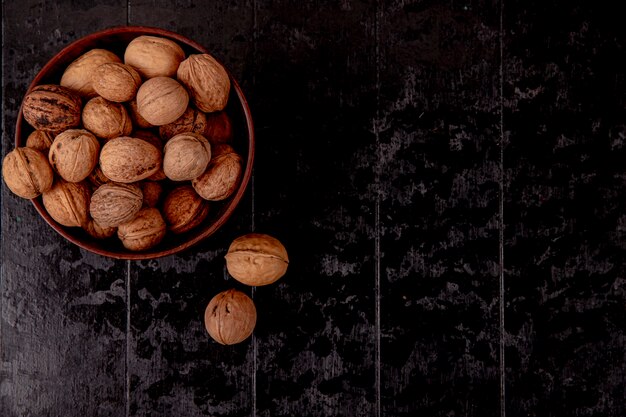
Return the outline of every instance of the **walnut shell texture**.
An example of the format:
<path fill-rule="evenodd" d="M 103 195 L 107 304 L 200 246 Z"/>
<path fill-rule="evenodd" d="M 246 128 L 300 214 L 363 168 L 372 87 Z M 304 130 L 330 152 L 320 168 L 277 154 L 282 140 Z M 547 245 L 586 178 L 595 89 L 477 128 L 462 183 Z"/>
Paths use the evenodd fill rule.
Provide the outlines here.
<path fill-rule="evenodd" d="M 96 68 L 92 76 L 92 83 L 97 94 L 109 101 L 116 102 L 124 102 L 132 100 L 135 96 L 138 89 L 142 82 L 141 77 L 137 71 L 130 66 L 119 63 L 106 63 Z"/>
<path fill-rule="evenodd" d="M 100 167 L 98 163 L 92 171 L 87 178 L 88 182 L 96 189 L 102 185 L 107 183 L 111 181 L 108 177 L 105 176 Z"/>
<path fill-rule="evenodd" d="M 40 130 L 35 130 L 28 135 L 26 142 L 26 147 L 32 148 L 40 151 L 47 155 L 50 147 L 56 136 L 55 132 L 44 131 Z"/>
<path fill-rule="evenodd" d="M 243 175 L 243 163 L 242 158 L 228 145 L 222 144 L 215 147 L 210 161 L 205 172 L 193 180 L 192 184 L 197 193 L 204 199 L 214 201 L 221 201 L 231 196 L 237 188 Z"/>
<path fill-rule="evenodd" d="M 206 308 L 204 317 L 205 327 L 209 335 L 217 342 L 224 345 L 230 345 L 239 343 L 247 339 L 252 333 L 256 324 L 257 316 L 256 308 L 252 299 L 242 292 L 232 289 L 220 293 L 213 297 Z"/>
<path fill-rule="evenodd" d="M 165 145 L 164 149 L 163 168 L 165 175 L 173 181 L 183 181 L 195 179 L 205 171 L 211 158 L 211 148 L 209 142 L 202 136 L 196 133 L 189 132 L 179 134 L 170 139 Z"/>
<path fill-rule="evenodd" d="M 184 113 L 187 108 L 189 101 L 189 95 L 183 86 L 174 79 L 166 77 L 156 77 L 148 80 L 142 84 L 137 93 L 137 108 L 139 113 L 146 121 L 155 126 L 159 126 L 174 122 Z"/>
<path fill-rule="evenodd" d="M 57 179 L 51 189 L 43 193 L 42 200 L 44 206 L 48 213 L 55 221 L 64 226 L 73 227 L 85 227 L 89 221 L 88 210 L 90 198 L 90 191 L 88 186 L 85 182 L 75 183 L 67 182 L 61 179 Z"/>
<path fill-rule="evenodd" d="M 80 97 L 68 88 L 57 85 L 48 84 L 44 84 L 34 87 L 25 97 L 22 104 L 22 110 L 24 118 L 27 122 L 37 130 L 54 131 L 61 131 L 78 126 L 81 120 L 81 116 L 82 102 Z"/>
<path fill-rule="evenodd" d="M 120 137 L 108 141 L 102 148 L 100 155 L 100 166 L 105 176 L 115 182 L 128 183 L 136 182 L 149 177 L 158 171 L 161 166 L 161 152 L 151 144 L 141 139 L 126 137 Z"/>
<path fill-rule="evenodd" d="M 179 118 L 173 122 L 166 125 L 160 126 L 159 131 L 160 137 L 165 141 L 180 133 L 193 132 L 203 135 L 207 127 L 206 122 L 207 118 L 205 114 L 190 106 L 189 106 Z"/>
<path fill-rule="evenodd" d="M 109 101 L 99 96 L 93 98 L 86 103 L 82 112 L 82 119 L 84 127 L 98 137 L 106 139 L 129 135 L 132 130 L 132 122 L 125 108 L 122 104 Z"/>
<path fill-rule="evenodd" d="M 89 207 L 91 217 L 102 227 L 116 227 L 133 219 L 142 206 L 143 202 L 143 194 L 139 186 L 131 184 L 112 183 L 108 183 L 101 186 L 93 193 Z"/>
<path fill-rule="evenodd" d="M 174 76 L 180 63 L 184 60 L 185 56 L 184 52 L 180 46 L 174 41 L 160 37 L 145 35 L 133 39 L 128 45 L 124 54 L 124 62 L 136 69 L 143 78 L 148 79 L 161 76 L 166 77 L 170 77 Z"/>
<path fill-rule="evenodd" d="M 163 214 L 170 231 L 176 234 L 184 233 L 196 227 L 205 220 L 209 212 L 209 203 L 198 195 L 190 185 L 184 185 L 173 189 L 166 197 L 163 204 Z"/>
<path fill-rule="evenodd" d="M 38 150 L 26 147 L 18 147 L 7 154 L 3 160 L 2 167 L 2 175 L 6 185 L 13 193 L 20 197 L 28 199 L 34 198 L 47 191 L 52 187 L 54 178 L 54 173 L 45 155 Z"/>
<path fill-rule="evenodd" d="M 230 81 L 229 76 L 225 68 L 209 54 L 193 54 L 180 63 L 177 72 L 177 78 L 189 91 L 192 97 L 194 103 L 198 109 L 204 112 L 213 112 L 223 110 L 227 104 L 230 91 Z"/>
<path fill-rule="evenodd" d="M 139 129 L 133 132 L 132 137 L 136 138 L 141 139 L 151 144 L 161 151 L 163 150 L 163 143 L 159 137 L 155 134 L 148 130 Z"/>
<path fill-rule="evenodd" d="M 69 129 L 57 135 L 51 146 L 49 153 L 49 161 L 54 170 L 65 180 L 69 182 L 79 182 L 87 178 L 96 166 L 100 149 L 100 145 L 96 137 L 88 131 L 83 129 Z"/>
<path fill-rule="evenodd" d="M 68 65 L 63 74 L 60 81 L 61 86 L 67 87 L 76 92 L 81 96 L 86 98 L 90 98 L 97 95 L 92 83 L 92 75 L 96 68 L 105 63 L 112 62 L 120 63 L 121 59 L 111 51 L 96 48 L 85 53 Z"/>
<path fill-rule="evenodd" d="M 135 251 L 147 250 L 159 244 L 165 236 L 167 229 L 166 224 L 159 211 L 155 208 L 143 208 L 137 214 L 135 218 L 131 221 L 120 225 L 117 232 L 119 238 L 127 249 Z"/>
<path fill-rule="evenodd" d="M 231 244 L 225 257 L 227 269 L 231 276 L 242 283 L 253 286 L 259 286 L 271 284 L 283 276 L 286 272 L 289 261 L 287 251 L 281 242 L 277 239 L 266 234 L 251 233 L 237 238 Z"/>

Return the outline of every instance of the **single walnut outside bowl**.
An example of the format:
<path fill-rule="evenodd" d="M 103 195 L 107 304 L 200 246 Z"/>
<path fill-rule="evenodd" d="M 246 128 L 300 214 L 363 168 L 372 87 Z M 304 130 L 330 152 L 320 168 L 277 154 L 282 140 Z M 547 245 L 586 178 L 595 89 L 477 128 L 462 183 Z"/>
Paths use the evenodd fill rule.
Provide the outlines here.
<path fill-rule="evenodd" d="M 81 228 L 66 227 L 56 222 L 44 208 L 41 195 L 32 200 L 35 209 L 50 226 L 66 239 L 84 249 L 103 256 L 119 259 L 138 260 L 153 259 L 182 252 L 197 244 L 210 236 L 226 223 L 233 213 L 244 195 L 251 176 L 254 157 L 255 142 L 252 117 L 245 97 L 237 82 L 228 70 L 228 66 L 223 64 L 229 74 L 231 85 L 230 96 L 225 111 L 232 121 L 234 135 L 232 145 L 241 156 L 244 162 L 244 172 L 238 187 L 231 197 L 221 202 L 211 202 L 211 211 L 205 220 L 197 227 L 183 234 L 178 235 L 169 233 L 163 241 L 153 248 L 145 251 L 133 252 L 125 248 L 119 240 L 114 237 L 102 240 L 95 239 Z M 126 45 L 135 38 L 144 35 L 157 36 L 172 40 L 182 47 L 186 55 L 204 53 L 214 55 L 200 44 L 180 34 L 159 28 L 138 26 L 127 26 L 110 28 L 90 34 L 73 42 L 50 59 L 36 76 L 30 85 L 28 91 L 41 84 L 58 84 L 65 69 L 72 61 L 93 48 L 109 49 L 122 59 Z M 25 121 L 21 107 L 17 119 L 15 138 L 15 147 L 25 146 L 27 138 L 35 130 Z"/>

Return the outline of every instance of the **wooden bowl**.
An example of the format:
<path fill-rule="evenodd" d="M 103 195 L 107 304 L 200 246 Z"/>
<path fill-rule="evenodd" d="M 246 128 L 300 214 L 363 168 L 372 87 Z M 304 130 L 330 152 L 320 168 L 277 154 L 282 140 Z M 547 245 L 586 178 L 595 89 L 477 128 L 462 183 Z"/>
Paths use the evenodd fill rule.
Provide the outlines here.
<path fill-rule="evenodd" d="M 36 210 L 49 225 L 66 239 L 84 249 L 100 255 L 118 259 L 141 260 L 157 258 L 178 253 L 187 249 L 215 233 L 230 217 L 242 198 L 250 179 L 253 165 L 255 143 L 252 117 L 245 96 L 225 64 L 230 77 L 231 85 L 229 101 L 225 110 L 231 119 L 234 133 L 233 146 L 242 157 L 244 163 L 242 179 L 237 189 L 231 197 L 221 202 L 209 202 L 211 207 L 209 216 L 201 225 L 184 234 L 178 235 L 169 232 L 160 244 L 149 250 L 138 252 L 128 251 L 115 236 L 104 240 L 94 239 L 81 229 L 62 226 L 49 215 L 43 205 L 41 197 L 32 200 Z M 159 36 L 173 40 L 181 46 L 187 55 L 191 53 L 212 53 L 198 43 L 179 34 L 158 28 L 134 26 L 112 28 L 93 33 L 75 41 L 66 47 L 48 61 L 29 86 L 29 91 L 37 85 L 49 83 L 58 84 L 65 68 L 74 60 L 92 48 L 102 48 L 110 50 L 122 58 L 126 45 L 133 39 L 141 35 Z M 16 125 L 15 146 L 25 146 L 26 139 L 33 129 L 23 118 L 22 108 L 20 108 Z"/>

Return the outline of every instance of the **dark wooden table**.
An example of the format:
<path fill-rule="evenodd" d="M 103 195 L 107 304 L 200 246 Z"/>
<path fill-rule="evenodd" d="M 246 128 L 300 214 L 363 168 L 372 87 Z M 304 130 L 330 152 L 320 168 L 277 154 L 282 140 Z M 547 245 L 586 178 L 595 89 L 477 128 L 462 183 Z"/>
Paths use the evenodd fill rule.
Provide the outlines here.
<path fill-rule="evenodd" d="M 148 25 L 173 30 L 198 41 L 228 65 L 250 101 L 258 140 L 254 177 L 244 201 L 228 224 L 209 240 L 183 254 L 149 262 L 128 262 L 99 257 L 69 244 L 44 223 L 29 202 L 16 198 L 2 184 L 1 261 L 0 416 L 35 416 L 620 416 L 626 416 L 626 32 L 622 17 L 613 6 L 580 0 L 538 1 L 252 1 L 146 0 L 69 1 L 7 0 L 3 2 L 2 155 L 12 149 L 18 107 L 30 81 L 48 59 L 71 41 L 99 29 L 121 25 Z M 251 290 L 228 278 L 222 258 L 232 238 L 250 231 L 270 233 L 284 242 L 292 258 L 288 273 L 278 284 Z M 252 293 L 260 315 L 254 337 L 239 345 L 224 348 L 208 338 L 202 323 L 203 310 L 214 293 L 232 287 Z"/>

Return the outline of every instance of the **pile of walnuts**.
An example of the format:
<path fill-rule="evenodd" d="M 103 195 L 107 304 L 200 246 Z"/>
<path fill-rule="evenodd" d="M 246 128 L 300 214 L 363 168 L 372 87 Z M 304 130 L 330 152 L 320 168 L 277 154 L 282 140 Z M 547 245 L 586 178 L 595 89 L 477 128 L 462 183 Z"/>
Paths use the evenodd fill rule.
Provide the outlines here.
<path fill-rule="evenodd" d="M 34 128 L 23 147 L 16 148 L 6 155 L 2 169 L 4 181 L 13 193 L 28 200 L 42 195 L 43 205 L 52 218 L 61 225 L 82 228 L 94 238 L 103 239 L 116 235 L 127 249 L 134 251 L 147 250 L 160 243 L 168 231 L 177 234 L 187 232 L 202 223 L 209 213 L 211 201 L 221 201 L 231 196 L 242 179 L 243 159 L 232 147 L 232 125 L 224 109 L 229 99 L 230 83 L 227 71 L 209 54 L 194 54 L 187 56 L 176 42 L 162 37 L 139 36 L 127 44 L 122 61 L 114 52 L 103 49 L 92 49 L 76 59 L 65 70 L 58 84 L 37 85 L 25 96 L 22 106 L 24 119 Z"/>

